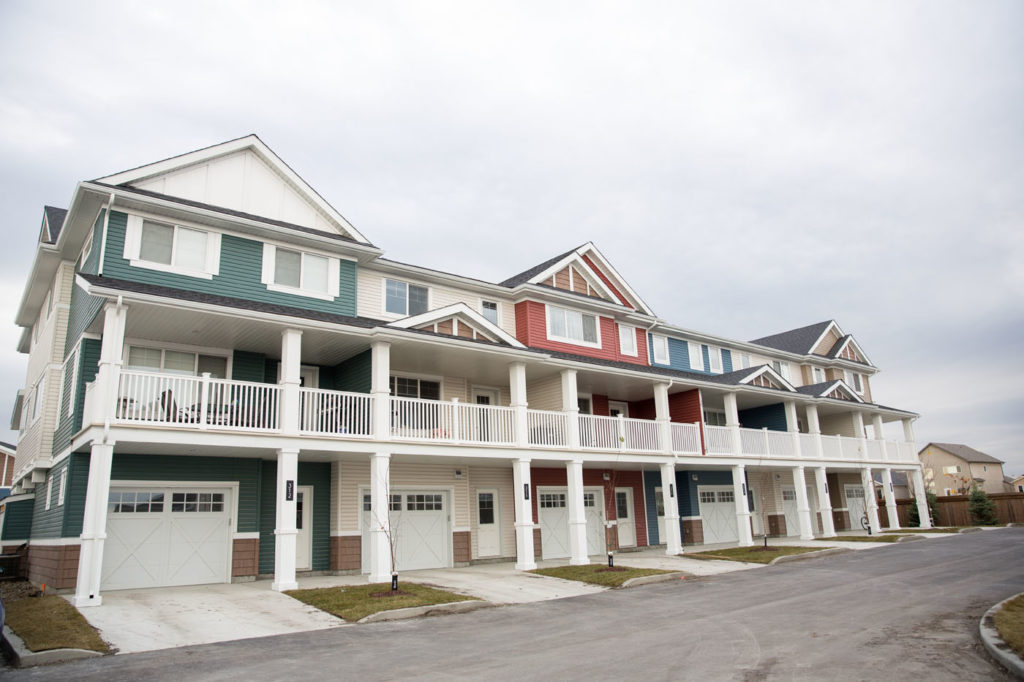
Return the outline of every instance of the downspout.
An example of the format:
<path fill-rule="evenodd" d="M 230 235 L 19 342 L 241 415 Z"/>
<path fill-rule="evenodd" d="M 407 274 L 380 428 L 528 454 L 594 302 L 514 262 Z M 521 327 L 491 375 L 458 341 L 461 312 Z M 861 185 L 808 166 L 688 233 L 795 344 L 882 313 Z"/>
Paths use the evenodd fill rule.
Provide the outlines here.
<path fill-rule="evenodd" d="M 105 209 L 103 227 L 102 232 L 101 243 L 97 273 L 98 277 L 103 275 L 103 266 L 105 258 L 110 213 L 115 199 L 115 195 L 112 191 Z M 118 302 L 118 306 L 120 307 L 121 298 L 119 295 Z"/>

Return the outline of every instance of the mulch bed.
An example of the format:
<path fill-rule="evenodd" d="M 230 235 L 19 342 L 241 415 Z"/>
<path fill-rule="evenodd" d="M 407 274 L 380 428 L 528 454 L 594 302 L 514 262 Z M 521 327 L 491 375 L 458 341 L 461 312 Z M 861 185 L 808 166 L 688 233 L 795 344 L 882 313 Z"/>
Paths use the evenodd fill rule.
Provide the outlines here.
<path fill-rule="evenodd" d="M 41 595 L 40 589 L 27 580 L 20 579 L 18 580 L 10 580 L 0 581 L 0 595 L 5 603 L 13 602 L 26 597 L 37 597 Z"/>

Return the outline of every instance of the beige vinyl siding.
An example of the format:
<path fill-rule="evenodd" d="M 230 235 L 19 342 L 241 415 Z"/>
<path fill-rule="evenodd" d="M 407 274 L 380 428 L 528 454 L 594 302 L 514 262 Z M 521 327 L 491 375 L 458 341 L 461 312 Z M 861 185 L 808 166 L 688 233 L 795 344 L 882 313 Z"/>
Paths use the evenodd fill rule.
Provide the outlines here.
<path fill-rule="evenodd" d="M 866 402 L 873 403 L 872 396 L 870 386 L 870 382 L 869 378 L 867 374 L 862 374 L 861 378 L 863 390 L 862 399 Z"/>
<path fill-rule="evenodd" d="M 468 398 L 467 379 L 460 377 L 444 377 L 442 381 L 441 398 L 445 401 L 451 401 L 454 397 L 463 403 L 469 402 Z"/>
<path fill-rule="evenodd" d="M 544 379 L 527 382 L 527 401 L 529 409 L 544 410 L 562 410 L 561 376 L 557 374 Z"/>
<path fill-rule="evenodd" d="M 854 425 L 852 413 L 845 413 L 836 415 L 824 415 L 819 418 L 822 435 L 838 435 L 846 437 L 863 437 L 863 434 L 857 435 L 854 431 Z"/>
<path fill-rule="evenodd" d="M 830 329 L 816 346 L 811 351 L 813 354 L 826 355 L 832 348 L 838 340 L 839 337 L 832 328 Z"/>
<path fill-rule="evenodd" d="M 748 479 L 751 485 L 756 488 L 758 494 L 758 498 L 755 502 L 759 513 L 773 514 L 780 513 L 781 507 L 781 493 L 775 484 L 774 478 L 774 474 L 770 472 L 762 472 L 760 473 L 748 473 Z"/>
<path fill-rule="evenodd" d="M 476 501 L 476 492 L 480 489 L 496 489 L 498 493 L 498 520 L 501 531 L 501 557 L 512 557 L 516 556 L 516 543 L 514 521 L 514 498 L 512 470 L 510 466 L 497 468 L 473 467 L 469 469 L 470 495 L 470 513 L 472 526 L 471 543 L 471 555 L 473 559 L 479 558 L 477 533 L 478 519 L 478 511 Z"/>
<path fill-rule="evenodd" d="M 848 506 L 846 496 L 846 485 L 861 485 L 861 479 L 860 474 L 854 473 L 839 473 L 837 476 L 842 508 L 848 509 Z"/>

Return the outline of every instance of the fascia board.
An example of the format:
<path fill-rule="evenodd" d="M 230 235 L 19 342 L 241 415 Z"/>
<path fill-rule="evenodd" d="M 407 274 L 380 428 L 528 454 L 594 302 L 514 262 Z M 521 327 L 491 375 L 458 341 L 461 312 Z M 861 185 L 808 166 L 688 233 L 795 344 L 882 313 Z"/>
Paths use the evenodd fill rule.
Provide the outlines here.
<path fill-rule="evenodd" d="M 619 305 L 618 298 L 600 279 L 587 264 L 583 261 L 579 249 L 570 253 L 548 268 L 534 276 L 527 282 L 531 284 L 538 284 L 561 270 L 571 264 L 577 265 L 585 270 L 589 273 L 592 280 L 590 283 Z"/>
<path fill-rule="evenodd" d="M 517 348 L 483 344 L 451 337 L 435 337 L 414 331 L 392 327 L 381 326 L 372 329 L 370 337 L 375 340 L 394 341 L 406 341 L 413 340 L 424 343 L 449 347 L 455 346 L 470 350 L 508 357 L 536 359 L 545 359 L 550 356 L 530 350 L 525 347 Z"/>
<path fill-rule="evenodd" d="M 635 291 L 628 283 L 624 277 L 616 270 L 591 241 L 585 247 L 581 247 L 580 251 L 589 250 L 594 257 L 598 260 L 600 266 L 616 279 L 622 286 L 627 294 L 627 298 L 631 298 L 636 305 L 649 315 L 654 316 L 655 314 L 651 308 Z"/>

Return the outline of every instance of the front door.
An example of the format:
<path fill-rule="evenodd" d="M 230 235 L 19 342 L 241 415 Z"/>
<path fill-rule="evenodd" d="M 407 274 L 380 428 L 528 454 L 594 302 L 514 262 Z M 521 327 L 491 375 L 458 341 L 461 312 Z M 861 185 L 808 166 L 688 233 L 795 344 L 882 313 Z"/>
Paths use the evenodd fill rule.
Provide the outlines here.
<path fill-rule="evenodd" d="M 492 557 L 501 555 L 500 518 L 500 511 L 498 501 L 498 491 L 494 489 L 479 489 L 477 493 L 477 529 L 478 557 Z"/>
<path fill-rule="evenodd" d="M 619 547 L 636 547 L 636 529 L 634 516 L 633 493 L 632 488 L 615 488 L 615 496 L 617 517 L 618 541 Z"/>
<path fill-rule="evenodd" d="M 312 486 L 298 486 L 296 490 L 296 571 L 312 570 L 311 561 L 312 529 L 311 518 L 313 490 Z"/>

